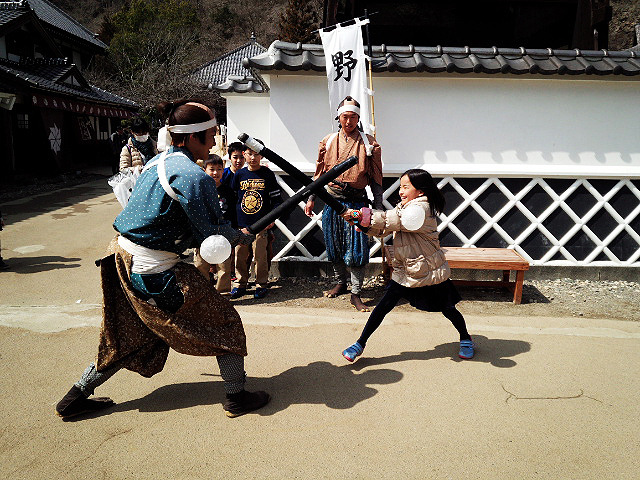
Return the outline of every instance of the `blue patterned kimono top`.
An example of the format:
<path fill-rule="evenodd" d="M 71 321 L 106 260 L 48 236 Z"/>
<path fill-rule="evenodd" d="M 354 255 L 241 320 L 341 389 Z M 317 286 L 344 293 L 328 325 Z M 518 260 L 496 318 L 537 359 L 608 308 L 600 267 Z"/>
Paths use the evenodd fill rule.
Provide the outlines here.
<path fill-rule="evenodd" d="M 147 248 L 172 252 L 179 254 L 188 248 L 198 247 L 206 237 L 216 234 L 223 235 L 233 244 L 239 233 L 223 217 L 214 180 L 209 176 L 194 162 L 191 153 L 184 148 L 171 146 L 165 161 L 167 177 L 171 186 L 179 198 L 177 202 L 166 194 L 158 178 L 157 166 L 153 166 L 141 174 L 137 181 L 127 205 L 117 217 L 113 225 L 118 232 L 136 244 Z M 181 155 L 170 155 L 174 152 L 184 153 L 188 158 Z"/>

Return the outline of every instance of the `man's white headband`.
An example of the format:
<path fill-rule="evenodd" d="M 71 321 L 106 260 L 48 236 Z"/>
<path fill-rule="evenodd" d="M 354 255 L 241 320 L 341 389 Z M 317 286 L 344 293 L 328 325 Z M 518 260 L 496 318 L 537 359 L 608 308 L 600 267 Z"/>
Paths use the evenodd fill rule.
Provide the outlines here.
<path fill-rule="evenodd" d="M 190 133 L 194 133 L 207 130 L 216 126 L 217 121 L 215 117 L 208 120 L 209 121 L 194 124 L 180 125 L 176 125 L 168 126 L 167 130 L 173 133 L 178 133 L 183 134 Z"/>
<path fill-rule="evenodd" d="M 358 114 L 356 115 L 360 115 L 360 108 L 355 105 L 351 104 L 346 104 L 344 105 L 338 109 L 338 116 L 346 112 L 352 112 Z"/>

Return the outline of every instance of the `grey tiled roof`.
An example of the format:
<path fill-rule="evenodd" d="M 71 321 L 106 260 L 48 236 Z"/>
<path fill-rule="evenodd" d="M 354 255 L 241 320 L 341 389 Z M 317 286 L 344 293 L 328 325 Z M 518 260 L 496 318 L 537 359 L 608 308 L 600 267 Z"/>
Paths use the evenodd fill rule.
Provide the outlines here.
<path fill-rule="evenodd" d="M 267 49 L 253 40 L 248 43 L 243 45 L 223 55 L 200 67 L 192 74 L 192 78 L 196 83 L 207 86 L 219 91 L 226 92 L 248 93 L 249 92 L 261 93 L 265 91 L 266 87 L 263 81 L 257 73 L 243 66 L 243 59 L 259 55 L 267 51 Z"/>
<path fill-rule="evenodd" d="M 29 58 L 27 59 L 22 59 L 18 62 L 15 62 L 19 68 L 26 72 L 27 71 L 40 78 L 49 79 L 52 83 L 57 81 L 70 72 L 75 71 L 77 78 L 87 86 L 89 85 L 71 62 L 67 59 L 55 58 L 41 58 L 35 59 Z"/>
<path fill-rule="evenodd" d="M 395 47 L 382 45 L 373 48 L 373 71 L 378 72 L 427 73 L 526 74 L 555 75 L 615 75 L 640 76 L 640 54 L 632 51 L 619 52 L 602 50 L 594 51 L 511 48 L 427 47 Z M 274 41 L 266 52 L 243 61 L 245 67 L 260 70 L 316 71 L 325 73 L 325 60 L 322 45 L 298 44 Z"/>
<path fill-rule="evenodd" d="M 250 79 L 237 76 L 229 76 L 225 82 L 216 86 L 215 85 L 215 90 L 222 92 L 249 93 L 262 93 L 267 91 L 266 83 L 257 79 Z"/>
<path fill-rule="evenodd" d="M 21 0 L 19 1 L 8 1 L 0 2 L 0 24 L 5 23 L 10 20 L 12 16 L 19 12 L 21 14 L 31 8 L 39 19 L 47 27 L 54 27 L 53 30 L 71 35 L 88 43 L 102 50 L 108 48 L 104 43 L 96 38 L 93 32 L 91 32 L 59 8 L 47 0 Z"/>
<path fill-rule="evenodd" d="M 78 79 L 85 80 L 75 66 L 66 59 L 50 59 L 37 59 L 19 63 L 5 59 L 0 59 L 0 83 L 8 83 L 16 88 L 22 86 L 30 89 L 70 96 L 78 100 L 90 101 L 130 108 L 139 106 L 134 102 L 86 83 L 86 86 L 73 86 L 59 81 L 72 71 Z"/>
<path fill-rule="evenodd" d="M 0 2 L 0 25 L 3 25 L 9 22 L 18 18 L 28 12 L 28 8 L 25 2 Z"/>

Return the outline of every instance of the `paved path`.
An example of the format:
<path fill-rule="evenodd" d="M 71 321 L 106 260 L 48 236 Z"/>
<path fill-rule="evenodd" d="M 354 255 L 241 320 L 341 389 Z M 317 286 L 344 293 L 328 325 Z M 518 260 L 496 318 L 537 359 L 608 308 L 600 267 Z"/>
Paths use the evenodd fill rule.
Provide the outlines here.
<path fill-rule="evenodd" d="M 120 208 L 102 181 L 1 206 L 10 221 L 2 235 L 3 255 L 15 268 L 0 275 L 0 478 L 21 479 L 139 479 L 332 478 L 636 479 L 639 465 L 637 420 L 640 416 L 640 323 L 568 318 L 471 316 L 466 319 L 479 349 L 474 361 L 459 361 L 453 328 L 438 314 L 391 313 L 357 362 L 348 365 L 339 352 L 357 337 L 364 319 L 354 311 L 320 309 L 316 311 L 260 305 L 239 307 L 247 332 L 250 354 L 246 361 L 250 389 L 267 389 L 273 396 L 272 402 L 258 413 L 234 419 L 225 418 L 221 409 L 222 387 L 214 360 L 171 353 L 164 371 L 148 380 L 129 372 L 119 372 L 96 393 L 111 396 L 118 404 L 105 414 L 74 422 L 63 422 L 53 414 L 54 406 L 95 355 L 100 314 L 97 270 L 93 264 L 113 234 L 110 224 Z"/>

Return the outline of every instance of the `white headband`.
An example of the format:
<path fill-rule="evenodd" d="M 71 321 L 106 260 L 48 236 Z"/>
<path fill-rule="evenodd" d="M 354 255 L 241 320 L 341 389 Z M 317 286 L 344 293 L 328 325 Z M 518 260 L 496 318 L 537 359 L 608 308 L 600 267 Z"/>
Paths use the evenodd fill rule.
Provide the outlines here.
<path fill-rule="evenodd" d="M 195 124 L 180 125 L 176 125 L 168 126 L 166 129 L 173 133 L 178 133 L 182 134 L 187 133 L 194 133 L 202 131 L 207 130 L 216 126 L 218 124 L 215 117 L 207 121 Z"/>
<path fill-rule="evenodd" d="M 360 108 L 355 105 L 351 104 L 346 104 L 344 105 L 338 109 L 338 116 L 346 112 L 351 112 L 355 113 L 360 116 Z"/>

